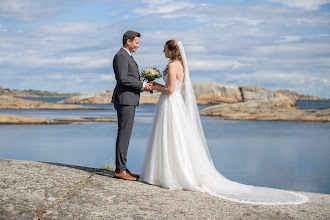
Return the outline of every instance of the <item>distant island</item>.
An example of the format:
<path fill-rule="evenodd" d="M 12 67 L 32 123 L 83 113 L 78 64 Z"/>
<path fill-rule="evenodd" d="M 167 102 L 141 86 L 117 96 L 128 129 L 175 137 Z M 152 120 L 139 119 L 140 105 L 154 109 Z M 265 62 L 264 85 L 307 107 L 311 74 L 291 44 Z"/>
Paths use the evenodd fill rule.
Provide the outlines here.
<path fill-rule="evenodd" d="M 3 88 L 0 84 L 0 96 L 9 96 L 28 97 L 70 97 L 80 95 L 80 93 L 60 93 L 44 91 L 35 90 L 29 89 L 31 90 L 16 90 L 5 88 Z"/>

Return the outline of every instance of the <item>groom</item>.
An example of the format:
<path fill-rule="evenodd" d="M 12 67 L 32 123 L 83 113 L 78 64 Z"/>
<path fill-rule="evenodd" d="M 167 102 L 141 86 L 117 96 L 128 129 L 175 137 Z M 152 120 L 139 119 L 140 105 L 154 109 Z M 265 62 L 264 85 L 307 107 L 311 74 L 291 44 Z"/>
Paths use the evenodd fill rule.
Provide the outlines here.
<path fill-rule="evenodd" d="M 123 36 L 123 47 L 118 51 L 113 60 L 113 67 L 117 83 L 112 96 L 112 102 L 117 112 L 118 124 L 118 130 L 116 144 L 116 169 L 114 173 L 114 177 L 126 180 L 136 180 L 139 176 L 139 175 L 131 173 L 126 166 L 128 148 L 133 126 L 136 106 L 139 104 L 140 94 L 141 91 L 151 91 L 151 84 L 140 81 L 139 69 L 137 64 L 132 57 L 132 53 L 136 52 L 137 48 L 139 48 L 139 39 L 141 35 L 137 32 L 133 31 L 127 31 Z"/>

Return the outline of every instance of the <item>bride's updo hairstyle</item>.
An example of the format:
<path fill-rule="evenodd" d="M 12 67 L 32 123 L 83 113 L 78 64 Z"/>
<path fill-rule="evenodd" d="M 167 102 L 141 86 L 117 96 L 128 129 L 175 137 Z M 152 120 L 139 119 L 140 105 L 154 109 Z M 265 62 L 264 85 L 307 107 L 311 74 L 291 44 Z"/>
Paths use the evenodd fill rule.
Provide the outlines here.
<path fill-rule="evenodd" d="M 166 44 L 169 50 L 170 56 L 170 60 L 174 61 L 175 60 L 179 60 L 183 66 L 183 63 L 180 51 L 178 45 L 178 41 L 174 39 L 173 39 L 166 41 Z"/>

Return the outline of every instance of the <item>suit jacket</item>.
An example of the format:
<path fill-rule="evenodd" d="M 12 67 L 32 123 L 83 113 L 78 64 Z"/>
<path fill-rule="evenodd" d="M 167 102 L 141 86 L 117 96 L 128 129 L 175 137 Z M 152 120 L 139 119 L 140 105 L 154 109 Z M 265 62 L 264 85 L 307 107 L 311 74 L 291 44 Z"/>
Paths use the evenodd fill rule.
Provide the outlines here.
<path fill-rule="evenodd" d="M 113 62 L 113 67 L 115 75 L 116 81 L 117 81 L 116 86 L 114 90 L 111 103 L 125 105 L 132 105 L 136 106 L 139 104 L 140 94 L 143 84 L 144 83 L 140 80 L 140 76 L 138 66 L 132 57 L 124 50 L 126 49 L 121 48 L 114 57 Z"/>

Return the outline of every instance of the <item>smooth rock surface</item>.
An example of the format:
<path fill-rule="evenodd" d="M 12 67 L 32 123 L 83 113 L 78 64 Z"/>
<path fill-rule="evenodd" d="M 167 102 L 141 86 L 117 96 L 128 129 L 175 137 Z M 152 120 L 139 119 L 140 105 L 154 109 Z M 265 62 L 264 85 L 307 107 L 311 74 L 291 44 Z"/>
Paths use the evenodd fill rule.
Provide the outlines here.
<path fill-rule="evenodd" d="M 296 100 L 309 100 L 307 101 L 314 100 L 324 100 L 321 98 L 316 96 L 306 95 L 301 95 L 296 92 L 295 92 L 288 90 L 280 90 L 277 92 L 279 92 L 286 95 L 287 96 L 291 97 Z"/>
<path fill-rule="evenodd" d="M 51 124 L 52 122 L 53 121 L 45 118 L 41 118 L 24 116 L 6 115 L 0 115 L 0 124 Z"/>
<path fill-rule="evenodd" d="M 229 104 L 221 104 L 209 107 L 202 110 L 200 114 L 204 116 L 217 116 L 224 119 L 243 120 L 258 120 L 281 121 L 288 121 L 311 122 L 330 122 L 330 109 L 322 110 L 298 110 L 293 107 L 288 103 L 284 101 L 267 101 L 264 100 L 260 101 L 251 101 L 239 103 Z"/>
<path fill-rule="evenodd" d="M 286 101 L 293 105 L 296 103 L 294 98 L 281 93 L 269 90 L 255 86 L 237 86 L 233 85 L 214 82 L 201 82 L 199 83 L 193 83 L 193 87 L 196 98 L 196 103 L 202 105 L 209 104 L 230 103 L 234 103 L 253 100 L 283 101 Z M 113 90 L 108 90 L 95 93 L 91 93 L 75 96 L 64 100 L 59 103 L 92 104 L 110 104 L 113 93 Z M 140 98 L 140 104 L 156 104 L 161 93 L 155 90 L 153 94 L 146 92 L 142 92 Z M 184 95 L 184 88 L 183 93 Z"/>
<path fill-rule="evenodd" d="M 220 83 L 212 82 L 202 82 L 200 83 L 193 83 L 193 87 L 196 98 L 197 103 L 200 104 L 208 104 L 223 103 L 221 102 L 227 103 L 231 103 L 242 102 L 242 95 L 239 87 L 238 86 Z"/>
<path fill-rule="evenodd" d="M 106 91 L 102 91 L 95 93 L 90 93 L 76 96 L 60 101 L 60 103 L 84 104 L 110 104 L 111 102 L 112 97 L 113 93 L 113 90 L 108 90 Z M 155 93 L 146 92 L 142 92 L 140 96 L 140 104 L 156 104 L 158 101 L 160 93 L 155 91 L 153 92 Z"/>
<path fill-rule="evenodd" d="M 295 99 L 291 97 L 281 93 L 275 91 L 267 90 L 267 89 L 255 86 L 240 86 L 240 87 L 242 94 L 243 101 L 245 102 L 253 100 L 259 100 L 274 101 L 278 102 L 279 101 L 283 101 L 287 102 L 291 105 L 295 105 L 296 104 Z"/>
<path fill-rule="evenodd" d="M 67 110 L 65 109 L 85 110 L 101 110 L 105 108 L 88 107 L 76 105 L 71 105 L 56 103 L 50 103 L 41 101 L 27 100 L 16 98 L 9 96 L 0 96 L 0 109 L 44 109 L 42 110 L 50 109 Z"/>
<path fill-rule="evenodd" d="M 203 193 L 188 191 L 175 191 L 139 182 L 126 181 L 112 178 L 114 172 L 105 170 L 96 170 L 92 168 L 66 165 L 54 165 L 46 163 L 0 159 L 0 219 L 330 219 L 330 195 L 300 192 L 310 198 L 310 202 L 300 205 L 264 206 L 260 205 L 248 205 L 228 201 Z"/>
<path fill-rule="evenodd" d="M 89 122 L 117 122 L 117 118 L 115 117 L 73 117 L 59 118 L 53 119 L 41 118 L 25 116 L 7 115 L 0 115 L 0 125 L 17 124 L 68 124 L 72 123 Z"/>

